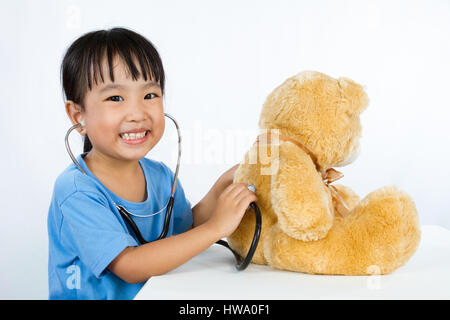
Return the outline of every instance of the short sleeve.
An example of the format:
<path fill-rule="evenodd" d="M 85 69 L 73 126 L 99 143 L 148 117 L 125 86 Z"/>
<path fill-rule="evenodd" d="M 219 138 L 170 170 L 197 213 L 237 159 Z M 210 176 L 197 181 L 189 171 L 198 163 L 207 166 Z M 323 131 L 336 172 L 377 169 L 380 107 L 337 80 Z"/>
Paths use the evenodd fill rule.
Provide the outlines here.
<path fill-rule="evenodd" d="M 177 178 L 177 187 L 174 196 L 174 221 L 173 234 L 179 234 L 189 230 L 193 223 L 193 215 L 190 201 L 186 197 L 185 193 L 179 178 Z M 161 162 L 167 171 L 170 177 L 170 181 L 173 181 L 174 174 L 171 169 Z"/>
<path fill-rule="evenodd" d="M 82 261 L 93 273 L 98 279 L 110 263 L 128 246 L 138 246 L 136 242 L 123 226 L 116 213 L 111 210 L 106 200 L 99 194 L 92 192 L 76 192 L 64 201 L 60 207 L 63 217 L 63 221 L 61 229 L 61 241 L 67 241 Z"/>

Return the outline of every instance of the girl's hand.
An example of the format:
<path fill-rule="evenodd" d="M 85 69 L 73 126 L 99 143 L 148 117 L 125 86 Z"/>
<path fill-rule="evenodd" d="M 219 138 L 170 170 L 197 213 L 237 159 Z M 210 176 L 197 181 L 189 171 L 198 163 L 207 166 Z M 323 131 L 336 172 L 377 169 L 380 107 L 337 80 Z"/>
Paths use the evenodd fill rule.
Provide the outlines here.
<path fill-rule="evenodd" d="M 219 197 L 228 186 L 232 184 L 235 172 L 239 165 L 239 163 L 222 174 L 202 200 L 193 207 L 192 210 L 194 216 L 194 220 L 193 227 L 198 226 L 209 220 L 212 215 L 214 210 L 217 206 L 217 202 Z"/>
<path fill-rule="evenodd" d="M 256 202 L 257 198 L 255 194 L 247 188 L 249 184 L 245 183 L 235 183 L 230 185 L 222 192 L 217 201 L 216 207 L 207 223 L 217 235 L 221 238 L 231 235 L 238 226 L 242 218 L 251 202 Z"/>

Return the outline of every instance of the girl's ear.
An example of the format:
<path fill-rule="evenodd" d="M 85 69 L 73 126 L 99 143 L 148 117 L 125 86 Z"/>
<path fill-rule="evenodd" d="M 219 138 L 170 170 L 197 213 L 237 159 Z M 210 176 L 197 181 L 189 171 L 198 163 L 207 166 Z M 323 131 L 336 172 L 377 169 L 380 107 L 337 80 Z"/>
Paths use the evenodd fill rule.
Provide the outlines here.
<path fill-rule="evenodd" d="M 81 127 L 77 128 L 78 132 L 82 135 L 86 135 L 86 131 L 83 116 L 83 111 L 81 107 L 77 104 L 71 100 L 68 100 L 65 104 L 66 112 L 73 125 L 81 123 Z"/>

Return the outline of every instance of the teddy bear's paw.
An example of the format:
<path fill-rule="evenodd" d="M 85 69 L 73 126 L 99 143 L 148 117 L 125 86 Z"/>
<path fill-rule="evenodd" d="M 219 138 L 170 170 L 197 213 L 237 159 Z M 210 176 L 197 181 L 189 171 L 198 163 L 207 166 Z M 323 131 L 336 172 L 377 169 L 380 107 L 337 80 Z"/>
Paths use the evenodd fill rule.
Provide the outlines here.
<path fill-rule="evenodd" d="M 355 208 L 352 216 L 347 219 L 343 219 L 341 223 L 336 226 L 345 236 L 343 240 L 351 250 L 360 274 L 370 274 L 369 266 L 377 266 L 381 274 L 389 273 L 406 263 L 416 250 L 420 241 L 420 226 L 417 211 L 413 200 L 408 194 L 400 190 L 395 186 L 387 186 L 379 189 L 368 194 Z"/>
<path fill-rule="evenodd" d="M 414 202 L 408 194 L 400 190 L 395 186 L 386 186 L 369 193 L 364 199 L 363 198 L 355 209 L 356 210 L 355 214 L 367 220 L 371 229 L 378 227 L 382 230 L 390 230 L 394 226 L 399 230 L 410 224 L 418 225 L 418 213 Z M 378 224 L 374 225 L 375 221 Z"/>

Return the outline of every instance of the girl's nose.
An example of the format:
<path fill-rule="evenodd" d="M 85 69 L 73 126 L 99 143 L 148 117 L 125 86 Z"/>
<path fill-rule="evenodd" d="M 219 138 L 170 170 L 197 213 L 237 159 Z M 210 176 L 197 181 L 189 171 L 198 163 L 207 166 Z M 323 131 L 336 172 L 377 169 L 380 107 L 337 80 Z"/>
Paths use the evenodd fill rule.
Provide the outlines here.
<path fill-rule="evenodd" d="M 142 120 L 146 118 L 146 109 L 144 104 L 136 101 L 132 102 L 130 102 L 130 104 L 127 109 L 127 113 L 128 120 L 133 121 L 131 120 L 138 121 Z"/>

